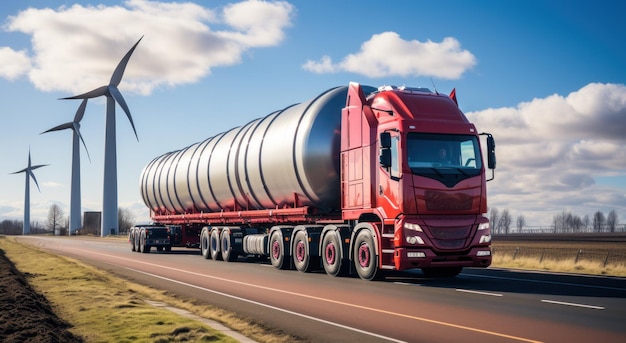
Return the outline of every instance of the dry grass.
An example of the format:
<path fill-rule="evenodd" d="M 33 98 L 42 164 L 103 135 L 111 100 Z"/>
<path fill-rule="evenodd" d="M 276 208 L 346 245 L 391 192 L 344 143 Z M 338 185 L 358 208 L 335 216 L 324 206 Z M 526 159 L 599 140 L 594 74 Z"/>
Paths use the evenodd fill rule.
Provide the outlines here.
<path fill-rule="evenodd" d="M 185 341 L 202 342 L 235 342 L 237 341 L 201 323 L 176 314 L 168 310 L 154 307 L 146 303 L 144 299 L 166 303 L 172 306 L 185 309 L 201 317 L 215 320 L 246 336 L 261 342 L 279 343 L 296 341 L 296 338 L 279 332 L 273 332 L 257 324 L 253 321 L 205 304 L 199 303 L 192 299 L 183 299 L 161 291 L 127 281 L 73 259 L 48 253 L 27 245 L 20 244 L 11 237 L 0 236 L 0 247 L 21 272 L 27 275 L 29 283 L 52 304 L 57 315 L 75 326 L 71 330 L 74 334 L 82 337 L 88 342 L 181 342 Z"/>
<path fill-rule="evenodd" d="M 536 242 L 522 241 L 518 242 L 510 241 L 506 242 L 494 242 L 492 248 L 494 252 L 492 264 L 493 267 L 511 268 L 573 273 L 596 275 L 617 276 L 626 277 L 626 245 L 621 242 L 573 242 L 569 241 L 557 242 L 534 241 Z"/>

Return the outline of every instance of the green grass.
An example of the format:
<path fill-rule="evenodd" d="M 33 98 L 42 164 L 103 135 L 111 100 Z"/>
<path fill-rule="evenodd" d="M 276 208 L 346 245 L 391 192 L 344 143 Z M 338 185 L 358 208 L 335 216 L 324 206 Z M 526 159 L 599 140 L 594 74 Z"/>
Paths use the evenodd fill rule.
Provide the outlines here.
<path fill-rule="evenodd" d="M 57 315 L 74 326 L 70 331 L 88 342 L 238 342 L 232 338 L 221 333 L 198 321 L 192 320 L 165 309 L 149 305 L 144 300 L 158 301 L 187 310 L 201 317 L 215 320 L 246 336 L 261 342 L 281 343 L 294 341 L 295 338 L 280 332 L 273 332 L 247 319 L 209 305 L 197 303 L 194 299 L 187 299 L 176 297 L 165 292 L 130 282 L 73 259 L 48 253 L 28 245 L 21 244 L 12 237 L 0 236 L 0 247 L 19 270 L 28 277 L 28 282 L 51 303 Z"/>

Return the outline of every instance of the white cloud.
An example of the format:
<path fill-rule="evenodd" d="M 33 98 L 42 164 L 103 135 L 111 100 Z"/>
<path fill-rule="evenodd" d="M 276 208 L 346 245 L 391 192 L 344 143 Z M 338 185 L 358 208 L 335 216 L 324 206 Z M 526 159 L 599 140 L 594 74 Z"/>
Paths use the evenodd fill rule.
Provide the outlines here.
<path fill-rule="evenodd" d="M 385 32 L 371 36 L 370 40 L 363 43 L 359 52 L 347 56 L 339 63 L 333 64 L 330 57 L 325 56 L 318 62 L 310 60 L 303 65 L 304 69 L 317 73 L 324 73 L 340 71 L 346 71 L 371 77 L 404 76 L 429 76 L 447 79 L 458 79 L 466 71 L 472 68 L 477 62 L 475 56 L 467 50 L 461 49 L 461 45 L 455 38 L 447 37 L 440 43 L 430 41 L 422 42 L 415 40 L 408 41 L 403 39 L 395 32 Z"/>
<path fill-rule="evenodd" d="M 6 48 L 0 50 L 0 61 L 9 54 L 22 56 L 20 65 L 10 68 L 3 65 L 0 69 L 0 77 L 13 78 L 26 74 L 37 89 L 45 91 L 61 90 L 70 93 L 80 93 L 105 84 L 120 59 L 140 37 L 144 37 L 130 61 L 121 88 L 148 95 L 154 88 L 195 82 L 212 71 L 214 67 L 233 65 L 240 62 L 242 54 L 251 48 L 275 46 L 284 39 L 284 29 L 289 26 L 294 9 L 288 3 L 249 0 L 227 6 L 221 11 L 209 9 L 193 3 L 167 3 L 143 0 L 129 0 L 122 6 L 88 6 L 76 5 L 54 9 L 47 8 L 43 9 L 29 8 L 10 18 L 4 28 L 8 31 L 21 32 L 32 35 L 32 55 L 29 60 L 25 53 Z"/>
<path fill-rule="evenodd" d="M 31 66 L 30 60 L 25 50 L 16 51 L 8 47 L 0 47 L 0 77 L 3 77 L 9 80 L 14 80 L 25 74 L 29 70 Z"/>
<path fill-rule="evenodd" d="M 550 225 L 553 215 L 567 210 L 579 215 L 592 214 L 598 210 L 607 212 L 613 209 L 626 214 L 626 184 L 621 188 L 611 188 L 598 184 L 597 179 L 604 176 L 626 176 L 626 86 L 621 84 L 606 84 L 592 83 L 566 96 L 556 95 L 519 104 L 516 108 L 499 108 L 467 113 L 468 118 L 475 123 L 479 131 L 491 132 L 496 137 L 498 162 L 495 181 L 489 183 L 490 207 L 513 209 L 523 215 L 525 211 L 536 213 L 535 223 L 530 225 Z"/>

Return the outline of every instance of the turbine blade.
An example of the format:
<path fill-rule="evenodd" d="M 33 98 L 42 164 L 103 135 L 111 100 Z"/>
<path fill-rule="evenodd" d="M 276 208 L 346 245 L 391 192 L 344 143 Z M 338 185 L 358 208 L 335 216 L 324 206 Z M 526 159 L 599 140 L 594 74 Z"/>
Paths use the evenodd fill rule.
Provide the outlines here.
<path fill-rule="evenodd" d="M 67 122 L 69 123 L 65 123 L 52 128 L 41 133 L 39 134 L 42 134 L 54 131 L 58 131 L 66 129 L 69 129 L 73 127 L 73 123 L 71 122 Z"/>
<path fill-rule="evenodd" d="M 90 162 L 91 162 L 89 153 L 85 142 L 81 133 L 80 132 L 80 124 L 77 122 L 75 122 L 74 125 L 74 134 L 78 135 L 79 139 L 81 140 L 86 151 Z"/>
<path fill-rule="evenodd" d="M 45 164 L 47 165 L 38 165 L 29 167 L 29 168 L 31 171 L 35 169 L 37 169 L 41 167 L 49 166 L 49 164 Z"/>
<path fill-rule="evenodd" d="M 79 123 L 82 119 L 83 118 L 87 103 L 88 99 L 83 99 L 75 115 L 73 122 L 75 123 Z"/>
<path fill-rule="evenodd" d="M 121 81 L 122 78 L 126 67 L 129 60 L 132 54 L 139 43 L 142 39 L 143 35 L 126 54 L 119 63 L 114 71 L 114 72 L 111 78 L 109 85 L 117 87 Z"/>
<path fill-rule="evenodd" d="M 108 86 L 103 86 L 88 92 L 82 94 L 69 97 L 61 98 L 58 100 L 79 99 L 86 99 L 93 98 L 106 95 L 108 90 Z"/>
<path fill-rule="evenodd" d="M 40 192 L 41 192 L 36 178 L 33 172 L 31 171 L 27 172 L 34 181 L 39 191 Z"/>
<path fill-rule="evenodd" d="M 134 132 L 137 139 L 138 141 L 138 136 L 131 116 L 130 111 L 122 95 L 116 87 L 110 86 L 109 88 L 109 92 L 111 95 L 124 111 L 126 114 L 130 122 Z"/>
<path fill-rule="evenodd" d="M 25 172 L 29 169 L 27 168 L 25 168 L 21 170 L 16 172 L 10 173 L 11 174 L 17 174 Z"/>

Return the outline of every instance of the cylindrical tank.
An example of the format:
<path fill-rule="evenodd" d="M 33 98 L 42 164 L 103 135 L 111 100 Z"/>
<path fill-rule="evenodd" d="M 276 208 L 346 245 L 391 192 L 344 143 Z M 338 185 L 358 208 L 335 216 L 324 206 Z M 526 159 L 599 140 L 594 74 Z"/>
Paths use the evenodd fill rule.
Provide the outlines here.
<path fill-rule="evenodd" d="M 167 153 L 152 160 L 144 169 L 140 178 L 140 191 L 146 206 L 155 211 L 167 211 L 171 213 L 206 212 L 239 209 L 268 209 L 292 205 L 297 197 L 299 206 L 307 205 L 325 209 L 337 209 L 340 204 L 339 160 L 341 112 L 346 103 L 347 87 L 339 87 L 328 90 L 312 100 L 283 109 L 180 150 Z"/>

